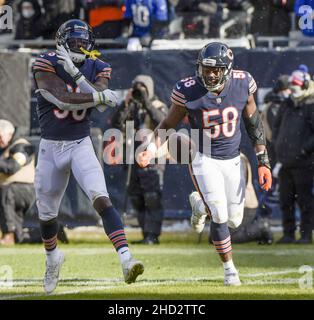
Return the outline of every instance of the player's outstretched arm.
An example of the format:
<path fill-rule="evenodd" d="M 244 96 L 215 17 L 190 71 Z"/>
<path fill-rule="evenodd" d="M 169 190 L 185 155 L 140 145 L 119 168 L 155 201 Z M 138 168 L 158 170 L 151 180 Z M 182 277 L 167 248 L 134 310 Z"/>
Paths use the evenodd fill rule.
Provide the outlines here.
<path fill-rule="evenodd" d="M 258 168 L 259 182 L 262 188 L 267 191 L 271 188 L 272 180 L 271 169 L 266 147 L 266 142 L 265 133 L 261 117 L 257 109 L 255 101 L 253 95 L 249 95 L 248 101 L 246 106 L 243 111 L 243 118 L 248 135 L 252 142 L 255 147 L 256 154 L 258 161 Z"/>
<path fill-rule="evenodd" d="M 57 45 L 56 53 L 58 58 L 58 64 L 62 65 L 65 71 L 72 77 L 74 81 L 80 89 L 80 92 L 85 93 L 92 93 L 94 97 L 101 96 L 101 92 L 105 94 L 105 96 L 114 95 L 114 92 L 108 89 L 108 78 L 104 77 L 98 77 L 96 81 L 92 83 L 84 76 L 74 64 L 67 50 L 62 46 Z M 97 109 L 102 112 L 106 110 L 106 104 L 102 105 L 98 106 Z M 107 106 L 114 107 L 115 105 L 107 104 Z"/>
<path fill-rule="evenodd" d="M 169 111 L 167 115 L 160 123 L 156 128 L 154 132 L 154 136 L 158 142 L 158 130 L 162 129 L 166 129 L 166 130 L 174 128 L 176 128 L 180 121 L 185 117 L 186 113 L 186 109 L 183 107 L 178 106 L 174 104 L 172 104 Z M 158 148 L 159 146 L 156 145 L 155 142 L 151 142 L 148 146 L 146 150 L 146 151 L 141 152 L 138 157 L 138 162 L 141 167 L 146 167 L 155 156 Z"/>
<path fill-rule="evenodd" d="M 88 93 L 76 93 L 68 92 L 67 88 L 63 80 L 53 73 L 47 72 L 37 72 L 35 75 L 35 79 L 37 84 L 38 90 L 44 98 L 52 103 L 62 110 L 71 110 L 69 111 L 80 110 L 90 108 L 101 104 L 105 104 L 112 107 L 116 105 L 116 97 L 113 91 L 107 89 L 101 92 L 97 92 L 96 94 Z"/>

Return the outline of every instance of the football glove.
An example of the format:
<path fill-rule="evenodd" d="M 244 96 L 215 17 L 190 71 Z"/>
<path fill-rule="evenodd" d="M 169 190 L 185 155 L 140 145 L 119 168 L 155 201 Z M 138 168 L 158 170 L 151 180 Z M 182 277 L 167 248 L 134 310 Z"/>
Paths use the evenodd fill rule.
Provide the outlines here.
<path fill-rule="evenodd" d="M 266 191 L 270 191 L 272 184 L 272 177 L 270 164 L 266 148 L 264 151 L 260 152 L 257 154 L 258 166 L 258 171 L 259 183 L 262 189 Z"/>
<path fill-rule="evenodd" d="M 71 77 L 75 77 L 76 75 L 80 73 L 79 69 L 75 66 L 67 50 L 62 46 L 57 45 L 57 48 L 56 53 L 59 60 L 56 62 L 61 65 L 62 65 L 64 69 Z"/>
<path fill-rule="evenodd" d="M 95 92 L 93 93 L 94 101 L 98 107 L 99 104 L 100 105 L 104 105 L 110 107 L 115 107 L 117 104 L 117 97 L 115 92 L 109 89 L 106 89 L 100 92 Z"/>

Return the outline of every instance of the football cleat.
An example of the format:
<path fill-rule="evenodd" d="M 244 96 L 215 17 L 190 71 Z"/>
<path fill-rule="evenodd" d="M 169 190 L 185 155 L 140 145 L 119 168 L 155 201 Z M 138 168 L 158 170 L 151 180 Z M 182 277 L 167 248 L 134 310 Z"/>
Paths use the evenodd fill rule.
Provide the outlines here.
<path fill-rule="evenodd" d="M 57 286 L 59 278 L 60 271 L 63 263 L 64 263 L 65 259 L 64 255 L 60 250 L 57 258 L 55 262 L 51 263 L 46 262 L 46 270 L 44 280 L 44 290 L 46 294 L 50 294 L 54 291 Z"/>
<path fill-rule="evenodd" d="M 122 265 L 123 273 L 125 281 L 128 284 L 130 284 L 135 282 L 137 277 L 144 272 L 144 266 L 142 262 L 135 260 L 131 257 L 129 260 L 125 261 Z"/>
<path fill-rule="evenodd" d="M 205 221 L 207 216 L 207 213 L 201 212 L 200 208 L 203 203 L 203 201 L 198 192 L 194 191 L 196 192 L 192 192 L 189 196 L 189 199 L 192 210 L 191 220 L 191 224 L 193 228 L 197 233 L 201 233 L 203 230 L 205 225 Z"/>
<path fill-rule="evenodd" d="M 240 286 L 241 284 L 240 278 L 239 277 L 238 272 L 231 272 L 233 273 L 229 273 L 225 274 L 224 279 L 224 285 L 227 286 Z"/>

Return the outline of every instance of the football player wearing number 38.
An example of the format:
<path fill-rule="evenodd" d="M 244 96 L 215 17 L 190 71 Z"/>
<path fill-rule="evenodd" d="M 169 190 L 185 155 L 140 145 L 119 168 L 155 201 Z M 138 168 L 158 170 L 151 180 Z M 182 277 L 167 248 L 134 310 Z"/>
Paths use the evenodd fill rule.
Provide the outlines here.
<path fill-rule="evenodd" d="M 47 294 L 52 293 L 57 286 L 60 270 L 64 260 L 64 255 L 57 247 L 58 224 L 57 219 L 60 203 L 68 183 L 71 171 L 101 217 L 105 231 L 118 253 L 126 283 L 134 282 L 139 274 L 143 273 L 144 268 L 142 263 L 133 259 L 130 253 L 119 213 L 112 205 L 107 190 L 102 168 L 95 154 L 90 137 L 89 113 L 95 108 L 101 111 L 108 107 L 115 107 L 117 102 L 114 92 L 107 87 L 111 72 L 110 65 L 97 58 L 100 53 L 92 50 L 95 42 L 93 31 L 88 24 L 80 20 L 70 20 L 61 25 L 56 35 L 57 50 L 39 55 L 33 65 L 33 71 L 37 89 L 37 110 L 41 131 L 41 139 L 35 177 L 36 202 L 39 214 L 41 232 L 46 251 L 46 271 L 44 279 L 44 289 Z"/>
<path fill-rule="evenodd" d="M 240 124 L 241 118 L 244 122 L 247 132 L 255 148 L 258 161 L 258 169 L 259 183 L 264 190 L 269 190 L 272 182 L 269 160 L 267 155 L 265 137 L 260 116 L 255 103 L 253 95 L 257 88 L 256 84 L 252 76 L 247 71 L 233 70 L 233 53 L 229 47 L 222 43 L 212 42 L 201 49 L 198 57 L 196 75 L 177 82 L 172 91 L 171 99 L 172 105 L 167 116 L 157 127 L 155 131 L 157 137 L 159 129 L 166 129 L 175 128 L 187 113 L 190 122 L 191 128 L 199 130 L 199 148 L 189 166 L 192 178 L 197 191 L 192 193 L 189 197 L 192 209 L 191 223 L 194 229 L 199 233 L 204 229 L 206 215 L 211 218 L 211 238 L 224 265 L 224 285 L 241 285 L 238 272 L 233 263 L 230 235 L 228 227 L 235 228 L 241 224 L 243 216 L 245 183 L 240 158 L 240 143 L 241 137 Z M 138 157 L 139 164 L 144 167 L 153 159 L 157 151 L 156 142 L 151 142 L 145 151 L 140 153 Z"/>

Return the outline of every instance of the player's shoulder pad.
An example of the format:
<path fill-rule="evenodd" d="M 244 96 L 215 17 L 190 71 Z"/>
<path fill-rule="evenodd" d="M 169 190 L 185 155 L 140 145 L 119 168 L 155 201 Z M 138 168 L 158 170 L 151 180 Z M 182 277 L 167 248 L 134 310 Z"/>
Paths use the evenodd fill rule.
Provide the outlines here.
<path fill-rule="evenodd" d="M 195 76 L 193 77 L 189 77 L 182 79 L 175 84 L 172 91 L 171 98 L 172 102 L 177 105 L 181 106 L 185 106 L 186 103 L 192 98 L 193 94 L 195 91 L 196 87 L 198 87 L 198 82 L 196 77 Z"/>
<path fill-rule="evenodd" d="M 257 89 L 257 85 L 253 77 L 249 72 L 242 70 L 232 70 L 232 79 L 236 80 L 234 81 L 239 81 L 239 84 L 242 86 L 246 86 L 244 87 L 249 89 L 248 90 L 249 94 L 253 94 Z"/>
<path fill-rule="evenodd" d="M 97 57 L 94 61 L 96 70 L 96 78 L 99 77 L 104 77 L 110 79 L 111 75 L 112 68 L 111 68 L 110 64 L 98 58 Z"/>
<path fill-rule="evenodd" d="M 55 68 L 57 64 L 58 59 L 56 54 L 54 51 L 50 51 L 48 52 L 42 53 L 37 56 L 34 63 L 33 64 L 32 68 L 34 73 L 37 71 L 41 71 L 48 72 L 56 73 Z"/>

